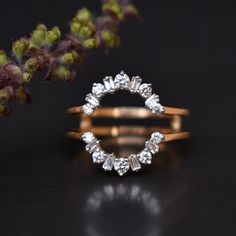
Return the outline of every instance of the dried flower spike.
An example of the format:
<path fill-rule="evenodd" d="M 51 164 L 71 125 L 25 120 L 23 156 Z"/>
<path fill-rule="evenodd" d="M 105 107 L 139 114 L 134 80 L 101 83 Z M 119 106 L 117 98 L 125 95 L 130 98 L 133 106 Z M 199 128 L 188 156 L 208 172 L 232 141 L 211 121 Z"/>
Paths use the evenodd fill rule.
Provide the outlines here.
<path fill-rule="evenodd" d="M 53 80 L 57 79 L 71 81 L 75 79 L 77 73 L 72 69 L 75 65 L 79 65 L 83 64 L 86 53 L 89 50 L 99 48 L 110 48 L 119 46 L 120 42 L 120 38 L 117 34 L 118 27 L 120 23 L 129 18 L 138 16 L 138 11 L 130 2 L 130 0 L 102 0 L 102 5 L 103 15 L 96 17 L 85 7 L 79 10 L 70 23 L 70 32 L 63 37 L 59 28 L 56 26 L 49 30 L 44 24 L 39 24 L 29 37 L 23 37 L 15 41 L 12 45 L 12 53 L 13 57 L 8 56 L 5 51 L 0 50 L 0 115 L 7 115 L 11 112 L 9 106 L 11 102 L 24 103 L 32 101 L 26 86 L 32 79 L 36 72 L 43 70 L 47 71 L 44 80 Z"/>

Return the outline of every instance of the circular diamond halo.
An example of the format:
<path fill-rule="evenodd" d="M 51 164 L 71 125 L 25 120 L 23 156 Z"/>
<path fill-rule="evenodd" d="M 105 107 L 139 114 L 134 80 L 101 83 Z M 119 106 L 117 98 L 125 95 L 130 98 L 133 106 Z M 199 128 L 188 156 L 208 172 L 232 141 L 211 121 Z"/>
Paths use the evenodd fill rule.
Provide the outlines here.
<path fill-rule="evenodd" d="M 138 76 L 135 76 L 130 79 L 130 77 L 122 71 L 113 79 L 111 76 L 107 76 L 103 79 L 103 83 L 94 83 L 92 88 L 92 92 L 87 95 L 85 99 L 87 103 L 83 105 L 81 111 L 87 115 L 92 115 L 92 114 L 100 104 L 102 97 L 109 93 L 113 93 L 118 90 L 126 90 L 133 94 L 136 93 L 140 95 L 145 101 L 145 105 L 153 114 L 159 115 L 164 112 L 164 108 L 159 102 L 159 95 L 152 93 L 152 84 L 142 83 L 142 79 Z M 164 141 L 164 135 L 158 132 L 154 132 L 151 136 L 150 139 L 145 142 L 145 146 L 143 150 L 137 154 L 132 154 L 127 157 L 117 157 L 113 154 L 106 153 L 100 146 L 100 141 L 96 138 L 94 134 L 90 132 L 85 132 L 82 136 L 83 141 L 87 144 L 85 149 L 92 155 L 94 163 L 103 163 L 102 167 L 106 171 L 110 171 L 114 168 L 117 173 L 122 176 L 130 169 L 133 171 L 137 171 L 141 169 L 141 164 L 151 164 L 153 155 L 159 152 L 159 144 Z"/>

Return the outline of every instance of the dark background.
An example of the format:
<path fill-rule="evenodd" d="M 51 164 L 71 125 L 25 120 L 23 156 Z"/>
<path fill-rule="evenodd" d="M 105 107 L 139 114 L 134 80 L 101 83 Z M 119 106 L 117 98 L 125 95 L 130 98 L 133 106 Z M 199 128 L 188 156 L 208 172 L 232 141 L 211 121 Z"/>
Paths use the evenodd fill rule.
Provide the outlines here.
<path fill-rule="evenodd" d="M 143 18 L 142 22 L 133 22 L 122 25 L 120 33 L 123 43 L 119 49 L 111 50 L 108 54 L 101 50 L 89 54 L 86 65 L 78 69 L 77 83 L 73 85 L 58 81 L 47 83 L 42 81 L 43 73 L 35 77 L 29 86 L 33 99 L 32 105 L 13 106 L 13 114 L 8 118 L 0 118 L 0 233 L 4 236 L 22 235 L 27 236 L 65 235 L 69 236 L 132 235 L 151 236 L 182 235 L 236 235 L 236 212 L 235 129 L 234 124 L 236 116 L 235 108 L 236 20 L 236 6 L 234 1 L 159 1 L 153 0 L 143 1 L 135 0 Z M 173 144 L 168 152 L 162 154 L 151 166 L 137 174 L 128 174 L 123 178 L 119 178 L 115 173 L 105 174 L 100 167 L 93 165 L 89 155 L 83 153 L 84 145 L 77 141 L 69 140 L 64 137 L 64 131 L 77 125 L 79 121 L 63 112 L 68 107 L 82 103 L 93 82 L 99 82 L 106 75 L 114 75 L 122 69 L 131 75 L 139 75 L 152 84 L 164 105 L 187 107 L 191 110 L 191 116 L 188 123 L 192 134 L 190 141 Z M 1 36 L 0 41 L 1 48 L 9 50 L 12 41 L 31 32 L 39 21 L 51 27 L 58 24 L 66 32 L 68 23 L 78 8 L 85 5 L 99 13 L 99 1 L 92 0 L 62 1 L 45 1 L 14 0 L 1 2 L 0 21 Z M 121 94 L 119 98 L 104 101 L 105 105 L 114 104 L 132 105 L 136 104 L 136 97 Z"/>

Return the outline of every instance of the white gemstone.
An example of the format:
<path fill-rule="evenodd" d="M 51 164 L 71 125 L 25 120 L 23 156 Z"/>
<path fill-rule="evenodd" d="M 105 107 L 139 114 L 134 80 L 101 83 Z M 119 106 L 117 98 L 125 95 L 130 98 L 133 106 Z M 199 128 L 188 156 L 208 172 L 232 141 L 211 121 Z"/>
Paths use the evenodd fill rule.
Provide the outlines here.
<path fill-rule="evenodd" d="M 154 107 L 159 101 L 159 96 L 155 94 L 152 95 L 152 96 L 148 98 L 145 102 L 146 106 L 150 107 Z"/>
<path fill-rule="evenodd" d="M 164 141 L 164 135 L 158 132 L 156 132 L 151 135 L 151 139 L 150 140 L 157 143 L 158 144 Z"/>
<path fill-rule="evenodd" d="M 113 80 L 111 76 L 108 76 L 103 79 L 103 80 L 105 88 L 107 92 L 111 92 L 110 93 L 115 91 L 115 85 Z"/>
<path fill-rule="evenodd" d="M 93 85 L 92 92 L 95 96 L 99 98 L 100 97 L 103 95 L 104 95 L 105 92 L 105 88 L 103 84 L 99 83 L 94 83 Z"/>
<path fill-rule="evenodd" d="M 93 142 L 96 138 L 95 137 L 93 133 L 89 132 L 85 132 L 82 136 L 83 141 L 88 144 L 89 143 Z"/>
<path fill-rule="evenodd" d="M 91 115 L 94 111 L 95 108 L 90 104 L 88 103 L 84 105 L 83 105 L 81 110 L 83 110 L 81 111 L 88 115 Z"/>
<path fill-rule="evenodd" d="M 151 84 L 148 84 L 144 83 L 139 86 L 139 91 L 140 95 L 144 98 L 146 98 L 150 97 L 152 93 L 152 89 Z"/>
<path fill-rule="evenodd" d="M 93 161 L 93 163 L 101 163 L 105 160 L 106 156 L 105 152 L 102 150 L 98 148 L 98 149 L 95 150 L 92 155 Z"/>
<path fill-rule="evenodd" d="M 160 114 L 164 112 L 164 110 L 163 106 L 159 103 L 158 103 L 151 109 L 152 113 L 155 113 L 159 115 Z"/>
<path fill-rule="evenodd" d="M 159 102 L 159 96 L 155 94 L 154 94 L 148 98 L 145 102 L 145 105 L 154 113 L 155 113 L 159 114 L 163 112 L 163 108 L 161 104 Z"/>
<path fill-rule="evenodd" d="M 159 146 L 155 143 L 149 140 L 150 141 L 146 141 L 145 145 L 146 147 L 152 154 L 156 154 L 159 150 Z"/>
<path fill-rule="evenodd" d="M 94 141 L 86 145 L 85 150 L 86 148 L 86 151 L 90 153 L 90 154 L 96 150 L 99 146 L 99 141 L 95 140 Z"/>
<path fill-rule="evenodd" d="M 91 93 L 87 95 L 85 100 L 91 104 L 91 105 L 95 107 L 98 106 L 99 106 L 99 102 L 98 98 L 97 98 L 92 94 Z"/>
<path fill-rule="evenodd" d="M 130 90 L 132 93 L 136 93 L 137 92 L 142 81 L 142 79 L 138 76 L 134 76 L 136 77 L 133 77 L 130 83 Z"/>
<path fill-rule="evenodd" d="M 102 166 L 105 171 L 111 171 L 113 167 L 115 159 L 115 156 L 112 154 L 108 154 L 106 159 L 105 160 L 103 164 L 103 166 Z"/>
<path fill-rule="evenodd" d="M 123 72 L 119 73 L 121 74 L 117 74 L 114 80 L 115 85 L 117 88 L 124 89 L 129 87 L 130 80 L 128 76 L 128 75 Z"/>
<path fill-rule="evenodd" d="M 130 160 L 131 169 L 134 171 L 139 171 L 137 170 L 141 169 L 141 165 L 136 155 L 132 154 L 129 156 Z"/>
<path fill-rule="evenodd" d="M 114 169 L 117 171 L 120 176 L 124 175 L 129 169 L 129 163 L 128 158 L 116 158 L 115 161 L 114 165 Z"/>
<path fill-rule="evenodd" d="M 151 164 L 152 156 L 150 152 L 146 149 L 145 149 L 139 153 L 138 156 L 140 162 L 144 164 Z"/>

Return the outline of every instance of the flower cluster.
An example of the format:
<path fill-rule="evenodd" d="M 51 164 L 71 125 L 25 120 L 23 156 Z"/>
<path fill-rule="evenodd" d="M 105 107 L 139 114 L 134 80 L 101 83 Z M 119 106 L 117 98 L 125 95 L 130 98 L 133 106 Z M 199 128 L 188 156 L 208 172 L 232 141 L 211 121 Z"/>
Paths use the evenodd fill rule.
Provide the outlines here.
<path fill-rule="evenodd" d="M 120 23 L 127 19 L 137 17 L 138 13 L 137 9 L 130 2 L 130 0 L 102 0 L 102 5 L 103 15 L 96 17 L 86 8 L 80 9 L 70 23 L 70 32 L 62 39 L 60 28 L 56 26 L 49 30 L 44 24 L 39 24 L 29 37 L 24 37 L 17 40 L 12 44 L 12 57 L 9 57 L 5 51 L 0 50 L 0 115 L 8 115 L 10 112 L 10 102 L 25 103 L 30 102 L 31 99 L 26 86 L 37 71 L 46 70 L 45 80 L 53 80 L 57 79 L 69 81 L 74 81 L 76 73 L 75 74 L 74 65 L 82 65 L 87 51 L 99 48 L 111 48 L 119 46 L 120 40 L 117 34 L 118 27 Z"/>

